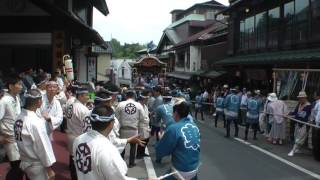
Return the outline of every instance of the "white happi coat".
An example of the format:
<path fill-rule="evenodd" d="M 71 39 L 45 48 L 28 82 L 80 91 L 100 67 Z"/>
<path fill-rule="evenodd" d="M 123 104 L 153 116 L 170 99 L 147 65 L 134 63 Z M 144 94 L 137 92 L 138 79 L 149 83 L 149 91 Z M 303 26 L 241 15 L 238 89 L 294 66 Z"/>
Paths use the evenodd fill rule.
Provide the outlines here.
<path fill-rule="evenodd" d="M 144 112 L 145 116 L 144 117 L 144 121 L 140 121 L 138 126 L 139 128 L 139 134 L 141 138 L 146 139 L 150 137 L 150 129 L 149 122 L 150 124 L 149 113 L 148 107 L 147 105 L 143 105 Z"/>
<path fill-rule="evenodd" d="M 10 143 L 4 145 L 5 150 L 7 155 L 9 159 L 9 161 L 16 161 L 20 159 L 20 155 L 19 152 L 14 136 L 14 125 L 16 121 L 18 116 L 21 112 L 20 98 L 18 96 L 14 97 L 10 94 L 6 93 L 2 98 L 0 101 L 0 129 L 1 133 L 6 135 L 9 136 L 9 141 Z"/>
<path fill-rule="evenodd" d="M 126 139 L 121 139 L 120 136 L 119 132 L 120 128 L 120 124 L 117 118 L 115 116 L 113 128 L 109 135 L 108 134 L 108 138 L 113 145 L 117 148 L 120 153 L 122 153 L 125 148 L 127 143 L 127 139 L 125 138 Z"/>
<path fill-rule="evenodd" d="M 61 124 L 63 120 L 63 113 L 61 105 L 59 101 L 54 97 L 51 103 L 50 104 L 47 95 L 48 94 L 45 94 L 42 99 L 43 101 L 42 105 L 40 109 L 38 109 L 37 113 L 38 115 L 42 115 L 43 113 L 47 112 L 49 116 L 51 119 L 51 123 L 46 123 L 47 128 L 47 132 L 49 135 L 51 134 L 53 130 L 57 129 Z"/>
<path fill-rule="evenodd" d="M 77 173 L 78 180 L 135 180 L 135 178 L 131 178 L 126 176 L 127 172 L 127 166 L 123 159 L 121 158 L 120 154 L 114 145 L 104 136 L 98 132 L 93 130 L 91 130 L 86 133 L 81 135 L 75 139 L 73 146 L 74 161 Z"/>
<path fill-rule="evenodd" d="M 85 132 L 91 129 L 90 116 L 91 111 L 84 105 L 78 100 L 75 100 L 73 104 L 69 105 L 66 110 L 67 125 L 68 145 L 69 152 L 72 153 L 72 147 L 74 139 Z"/>
<path fill-rule="evenodd" d="M 16 140 L 21 156 L 21 162 L 20 166 L 23 171 L 27 174 L 30 179 L 35 180 L 44 180 L 48 178 L 46 167 L 52 166 L 56 161 L 51 143 L 49 138 L 47 134 L 45 121 L 38 115 L 35 112 L 27 110 L 23 110 L 15 124 L 15 136 Z"/>
<path fill-rule="evenodd" d="M 116 109 L 115 114 L 118 119 L 120 123 L 120 137 L 123 138 L 128 138 L 133 136 L 138 135 L 138 124 L 139 124 L 144 121 L 144 117 L 145 115 L 144 110 L 141 104 L 137 102 L 132 99 L 127 100 L 119 103 L 119 104 Z"/>

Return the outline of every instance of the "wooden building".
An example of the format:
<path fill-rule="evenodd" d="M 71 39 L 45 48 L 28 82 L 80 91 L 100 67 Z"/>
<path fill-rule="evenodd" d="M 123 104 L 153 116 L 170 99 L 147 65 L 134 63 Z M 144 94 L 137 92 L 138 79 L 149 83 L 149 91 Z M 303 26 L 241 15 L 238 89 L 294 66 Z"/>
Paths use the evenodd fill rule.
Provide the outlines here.
<path fill-rule="evenodd" d="M 276 1 L 262 0 L 258 1 L 246 0 L 230 0 L 230 7 L 220 13 L 229 16 L 229 32 L 228 39 L 229 43 L 228 52 L 229 57 L 216 63 L 228 69 L 229 73 L 237 77 L 239 81 L 232 84 L 237 85 L 241 85 L 250 88 L 260 88 L 268 91 L 272 91 L 273 82 L 272 71 L 273 68 L 306 68 L 319 68 L 320 64 L 320 0 L 282 0 Z"/>
<path fill-rule="evenodd" d="M 94 0 L 90 1 L 68 0 L 13 0 L 11 1 L 0 1 L 0 19 L 3 24 L 0 29 L 0 54 L 1 62 L 0 69 L 4 71 L 10 68 L 15 68 L 16 71 L 21 71 L 31 67 L 36 69 L 41 68 L 49 72 L 53 72 L 57 67 L 62 68 L 62 56 L 65 54 L 70 54 L 74 63 L 74 68 L 78 79 L 82 81 L 88 81 L 87 61 L 91 56 L 91 48 L 92 44 L 106 46 L 103 38 L 92 28 L 93 18 L 93 7 L 97 8 L 103 15 L 108 15 L 108 9 L 105 0 Z"/>

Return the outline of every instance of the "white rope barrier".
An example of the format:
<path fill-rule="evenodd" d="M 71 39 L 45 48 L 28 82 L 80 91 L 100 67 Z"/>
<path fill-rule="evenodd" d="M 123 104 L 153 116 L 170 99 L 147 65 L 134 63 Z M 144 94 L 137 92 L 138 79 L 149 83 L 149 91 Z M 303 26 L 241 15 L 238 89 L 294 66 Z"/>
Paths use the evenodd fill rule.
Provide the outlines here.
<path fill-rule="evenodd" d="M 320 128 L 320 126 L 317 126 L 317 125 L 302 121 L 301 121 L 290 116 L 284 115 L 273 114 L 264 112 L 259 112 L 262 113 L 270 115 L 274 115 L 283 116 L 283 117 L 292 121 L 293 121 L 304 124 L 308 126 L 310 126 L 316 128 Z M 212 103 L 203 103 L 201 104 L 211 105 L 215 105 Z M 192 103 L 196 103 L 195 101 L 191 101 Z"/>

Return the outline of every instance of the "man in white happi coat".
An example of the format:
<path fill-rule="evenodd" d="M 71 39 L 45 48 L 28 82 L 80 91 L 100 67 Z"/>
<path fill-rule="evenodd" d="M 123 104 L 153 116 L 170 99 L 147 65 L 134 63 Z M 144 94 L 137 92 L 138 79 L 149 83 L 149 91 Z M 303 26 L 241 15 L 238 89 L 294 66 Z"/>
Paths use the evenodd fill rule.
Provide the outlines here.
<path fill-rule="evenodd" d="M 142 146 L 144 146 L 144 142 L 138 138 L 140 137 L 136 136 L 138 135 L 127 138 L 120 138 L 119 129 L 120 131 L 120 124 L 117 118 L 115 116 L 114 119 L 114 123 L 113 128 L 109 135 L 108 134 L 108 138 L 113 145 L 118 149 L 119 153 L 122 153 L 124 150 L 127 144 L 127 143 L 131 143 L 138 144 Z M 97 107 L 101 106 L 105 107 L 109 107 L 113 109 L 114 109 L 112 105 L 114 100 L 115 99 L 111 96 L 115 93 L 108 91 L 100 90 L 102 91 L 97 92 L 95 100 L 95 106 Z"/>
<path fill-rule="evenodd" d="M 47 134 L 45 121 L 42 118 L 42 117 L 36 114 L 36 110 L 41 107 L 42 101 L 42 96 L 40 91 L 36 89 L 33 89 L 28 91 L 25 95 L 26 101 L 26 109 L 23 109 L 16 122 L 14 126 L 15 138 L 20 152 L 21 158 L 21 162 L 20 166 L 22 170 L 26 173 L 29 179 L 34 180 L 45 180 L 54 179 L 55 175 L 52 166 L 56 161 L 50 140 Z"/>
<path fill-rule="evenodd" d="M 55 95 L 56 96 L 58 92 L 58 86 L 57 82 L 53 81 L 48 81 L 46 87 L 46 93 L 43 97 L 43 102 L 41 108 L 38 109 L 37 113 L 43 116 L 47 123 L 46 124 L 47 128 L 47 132 L 50 136 L 52 134 L 53 130 L 57 129 L 61 124 L 63 120 L 63 113 L 62 108 L 60 102 L 56 99 Z"/>
<path fill-rule="evenodd" d="M 2 98 L 0 102 L 0 130 L 2 134 L 8 137 L 8 143 L 4 145 L 5 150 L 8 158 L 10 162 L 11 168 L 7 174 L 6 179 L 15 179 L 19 180 L 23 178 L 23 173 L 19 167 L 20 165 L 20 156 L 17 144 L 16 143 L 14 135 L 14 125 L 16 121 L 18 116 L 21 112 L 20 100 L 19 95 L 22 89 L 22 83 L 21 79 L 17 76 L 10 76 L 7 80 L 7 85 L 8 91 Z"/>
<path fill-rule="evenodd" d="M 144 90 L 140 95 L 138 98 L 139 103 L 143 106 L 144 112 L 145 113 L 144 120 L 138 124 L 139 130 L 139 135 L 141 139 L 146 142 L 145 143 L 144 145 L 138 145 L 137 152 L 137 159 L 140 159 L 144 157 L 145 156 L 149 156 L 149 155 L 145 153 L 145 150 L 147 145 L 149 141 L 150 135 L 150 131 L 151 131 L 149 123 L 150 123 L 148 106 L 147 105 L 149 97 L 149 92 L 148 90 Z"/>
<path fill-rule="evenodd" d="M 89 117 L 90 113 L 90 111 L 86 106 L 87 101 L 89 100 L 88 91 L 87 89 L 79 87 L 76 91 L 76 99 L 74 103 L 67 107 L 66 113 L 67 123 L 67 127 L 68 149 L 70 154 L 69 165 L 72 180 L 77 179 L 76 177 L 76 173 L 75 168 L 73 163 L 73 159 L 74 155 L 72 153 L 72 147 L 74 139 L 88 130 L 91 129 L 91 125 Z"/>
<path fill-rule="evenodd" d="M 120 123 L 120 137 L 123 138 L 128 138 L 133 136 L 137 136 L 139 133 L 138 129 L 138 125 L 144 121 L 145 119 L 146 114 L 144 112 L 142 105 L 134 100 L 135 95 L 134 91 L 129 90 L 126 94 L 127 100 L 119 103 L 119 105 L 117 106 L 115 114 L 118 119 Z M 135 166 L 135 162 L 136 150 L 137 147 L 136 144 L 130 143 L 130 151 L 129 164 L 129 168 Z M 124 157 L 125 153 L 123 150 L 122 157 Z"/>
<path fill-rule="evenodd" d="M 76 138 L 73 147 L 73 154 L 75 154 L 75 158 L 74 162 L 76 167 L 78 179 L 81 180 L 133 180 L 136 178 L 131 178 L 126 176 L 128 168 L 118 152 L 117 148 L 113 145 L 107 137 L 113 128 L 114 116 L 112 108 L 108 107 L 99 106 L 94 108 L 90 117 L 92 125 L 92 129 Z"/>

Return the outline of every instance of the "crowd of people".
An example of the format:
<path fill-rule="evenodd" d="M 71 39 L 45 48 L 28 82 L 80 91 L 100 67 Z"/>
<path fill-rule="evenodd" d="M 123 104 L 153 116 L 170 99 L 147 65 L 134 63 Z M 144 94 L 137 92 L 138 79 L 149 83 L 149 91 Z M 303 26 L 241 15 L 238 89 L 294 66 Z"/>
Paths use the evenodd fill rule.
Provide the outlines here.
<path fill-rule="evenodd" d="M 25 178 L 33 180 L 55 179 L 55 172 L 53 166 L 56 162 L 54 151 L 52 144 L 54 140 L 53 135 L 56 130 L 66 133 L 66 138 L 70 160 L 69 165 L 70 174 L 72 179 L 86 180 L 90 179 L 99 180 L 106 179 L 110 180 L 135 179 L 127 176 L 128 167 L 134 167 L 136 158 L 147 156 L 145 149 L 150 138 L 154 137 L 156 142 L 155 149 L 157 162 L 161 164 L 161 159 L 166 156 L 172 156 L 172 167 L 169 171 L 174 173 L 166 179 L 183 179 L 192 180 L 197 179 L 200 155 L 200 132 L 197 126 L 193 121 L 190 110 L 190 100 L 181 97 L 177 91 L 159 86 L 147 86 L 130 89 L 118 87 L 111 83 L 93 84 L 83 84 L 76 81 L 68 81 L 58 69 L 53 75 L 41 71 L 34 72 L 30 68 L 26 72 L 18 74 L 14 73 L 2 78 L 3 86 L 0 104 L 0 141 L 3 145 L 11 167 L 5 178 L 19 180 Z M 127 166 L 125 154 L 129 151 L 129 161 Z M 130 150 L 126 150 L 126 145 L 130 145 Z M 88 96 L 93 92 L 94 96 Z"/>
<path fill-rule="evenodd" d="M 319 125 L 320 117 L 320 97 L 318 93 L 315 93 L 314 97 L 314 102 L 311 104 L 308 100 L 308 96 L 305 91 L 301 91 L 297 97 L 298 103 L 292 112 L 289 111 L 284 98 L 278 99 L 276 93 L 270 93 L 266 96 L 262 95 L 261 90 L 248 91 L 245 87 L 241 90 L 237 87 L 229 88 L 229 85 L 225 85 L 220 88 L 215 88 L 215 90 L 212 94 L 212 103 L 207 103 L 210 95 L 207 90 L 199 91 L 195 98 L 195 119 L 198 119 L 198 113 L 202 114 L 200 120 L 204 120 L 203 112 L 205 108 L 209 109 L 210 106 L 215 110 L 213 114 L 215 127 L 217 127 L 218 120 L 223 119 L 223 126 L 226 130 L 226 137 L 230 138 L 230 124 L 234 123 L 234 137 L 239 137 L 239 124 L 245 126 L 245 131 L 244 140 L 248 140 L 249 127 L 251 127 L 253 131 L 253 140 L 257 140 L 257 133 L 259 132 L 265 135 L 270 143 L 275 144 L 282 145 L 286 139 L 286 135 L 287 119 L 290 119 L 289 127 L 290 139 L 295 143 L 292 149 L 288 154 L 288 156 L 294 156 L 295 153 L 299 152 L 305 143 L 310 129 L 307 123 Z"/>

